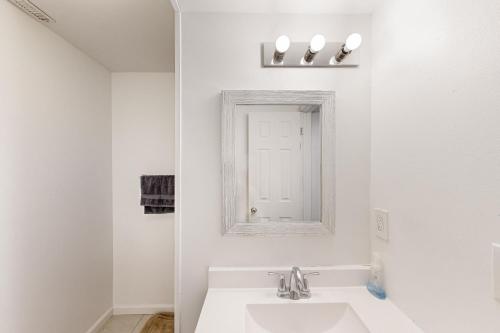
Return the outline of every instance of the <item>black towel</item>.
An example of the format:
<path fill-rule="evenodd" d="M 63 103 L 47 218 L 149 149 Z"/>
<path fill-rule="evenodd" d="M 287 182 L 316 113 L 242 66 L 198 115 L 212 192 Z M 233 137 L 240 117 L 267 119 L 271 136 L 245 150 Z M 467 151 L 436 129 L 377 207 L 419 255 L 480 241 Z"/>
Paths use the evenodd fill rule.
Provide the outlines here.
<path fill-rule="evenodd" d="M 173 175 L 143 175 L 141 178 L 141 199 L 140 203 L 144 208 L 144 214 L 161 214 L 174 212 L 175 196 L 175 179 Z"/>

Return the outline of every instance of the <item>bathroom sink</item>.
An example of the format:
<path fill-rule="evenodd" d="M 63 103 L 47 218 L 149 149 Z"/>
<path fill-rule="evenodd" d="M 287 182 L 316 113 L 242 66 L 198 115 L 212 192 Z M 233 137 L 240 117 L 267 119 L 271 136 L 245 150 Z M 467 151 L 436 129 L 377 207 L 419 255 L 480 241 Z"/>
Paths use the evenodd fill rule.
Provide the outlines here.
<path fill-rule="evenodd" d="M 358 316 L 352 307 L 347 303 L 288 303 L 284 304 L 248 304 L 246 307 L 246 316 L 245 321 L 246 333 L 369 333 L 369 331 Z"/>

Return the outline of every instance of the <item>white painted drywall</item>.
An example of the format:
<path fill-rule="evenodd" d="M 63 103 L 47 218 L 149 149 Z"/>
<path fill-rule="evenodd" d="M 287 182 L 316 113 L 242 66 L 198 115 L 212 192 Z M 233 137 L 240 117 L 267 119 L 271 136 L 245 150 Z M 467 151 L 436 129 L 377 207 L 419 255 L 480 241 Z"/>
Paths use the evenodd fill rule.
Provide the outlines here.
<path fill-rule="evenodd" d="M 375 13 L 373 25 L 373 51 L 372 157 L 372 206 L 390 210 L 388 244 L 373 237 L 374 247 L 383 253 L 386 263 L 388 295 L 427 332 L 478 332 L 491 333 L 500 331 L 500 302 L 493 300 L 491 281 L 491 243 L 500 241 L 500 45 L 497 40 L 500 29 L 500 4 L 497 0 L 464 1 L 429 0 L 417 1 L 388 0 L 383 8 Z"/>
<path fill-rule="evenodd" d="M 366 263 L 369 259 L 369 231 L 370 113 L 371 39 L 370 34 L 371 16 L 222 14 L 187 13 L 182 15 L 181 86 L 182 91 L 180 129 L 180 152 L 182 169 L 181 184 L 181 205 L 179 249 L 181 273 L 179 294 L 181 306 L 181 329 L 183 333 L 193 333 L 207 288 L 207 270 L 209 265 L 320 265 Z M 221 105 L 220 92 L 224 89 L 271 89 L 336 90 L 337 156 L 337 195 L 336 232 L 333 236 L 304 238 L 221 237 Z M 294 41 L 307 41 L 316 33 L 324 33 L 328 40 L 340 41 L 353 31 L 361 32 L 364 37 L 360 68 L 340 69 L 261 68 L 260 43 L 270 41 L 286 32 Z"/>
<path fill-rule="evenodd" d="M 114 243 L 114 305 L 120 311 L 138 311 L 142 308 L 161 307 L 167 305 L 172 306 L 174 302 L 174 214 L 145 215 L 140 204 L 140 176 L 144 174 L 174 174 L 175 162 L 175 141 L 174 136 L 175 118 L 175 80 L 174 73 L 112 73 L 113 151 L 113 197 Z"/>
<path fill-rule="evenodd" d="M 85 332 L 112 306 L 112 210 L 111 187 L 111 137 L 110 74 L 106 69 L 6 1 L 0 1 L 0 293 L 0 332 L 30 333 Z"/>

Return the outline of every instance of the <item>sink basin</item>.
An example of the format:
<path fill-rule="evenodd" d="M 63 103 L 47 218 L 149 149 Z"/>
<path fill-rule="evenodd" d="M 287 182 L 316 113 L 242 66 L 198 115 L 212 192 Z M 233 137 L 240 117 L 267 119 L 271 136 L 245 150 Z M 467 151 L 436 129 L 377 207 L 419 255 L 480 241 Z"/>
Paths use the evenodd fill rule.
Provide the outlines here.
<path fill-rule="evenodd" d="M 245 321 L 246 333 L 369 333 L 369 331 L 358 316 L 352 307 L 347 303 L 287 303 L 285 304 L 248 304 L 246 307 L 246 316 Z"/>

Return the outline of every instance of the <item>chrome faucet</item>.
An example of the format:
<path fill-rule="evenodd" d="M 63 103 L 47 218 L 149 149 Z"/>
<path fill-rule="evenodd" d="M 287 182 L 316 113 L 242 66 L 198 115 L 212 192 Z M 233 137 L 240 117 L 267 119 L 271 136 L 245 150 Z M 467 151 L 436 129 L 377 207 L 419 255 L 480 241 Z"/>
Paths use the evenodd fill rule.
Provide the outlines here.
<path fill-rule="evenodd" d="M 292 269 L 289 280 L 289 293 L 290 299 L 295 300 L 299 300 L 297 299 L 303 298 L 303 294 L 305 299 L 310 297 L 310 291 L 307 296 L 307 294 L 304 289 L 304 278 L 300 268 L 299 268 L 295 266 Z"/>
<path fill-rule="evenodd" d="M 319 272 L 303 273 L 302 272 L 299 267 L 293 266 L 290 275 L 289 280 L 289 284 L 287 287 L 285 280 L 285 275 L 280 273 L 272 272 L 267 273 L 270 275 L 276 275 L 280 278 L 277 296 L 283 298 L 288 298 L 293 300 L 297 300 L 311 297 L 311 292 L 309 288 L 309 284 L 306 275 L 319 275 Z"/>

